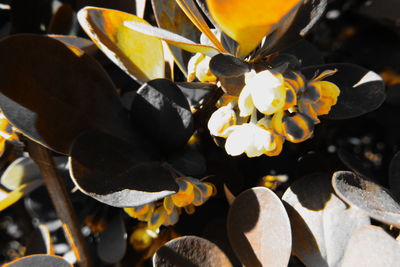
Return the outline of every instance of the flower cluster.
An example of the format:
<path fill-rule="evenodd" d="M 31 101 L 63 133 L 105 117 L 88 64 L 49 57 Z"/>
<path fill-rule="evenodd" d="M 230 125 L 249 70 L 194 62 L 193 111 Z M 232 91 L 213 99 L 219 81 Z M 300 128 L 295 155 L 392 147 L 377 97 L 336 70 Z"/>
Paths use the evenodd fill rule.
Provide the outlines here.
<path fill-rule="evenodd" d="M 340 91 L 334 83 L 322 80 L 328 76 L 334 74 L 336 70 L 325 71 L 318 76 L 309 81 L 298 71 L 288 71 L 284 73 L 276 73 L 272 70 L 266 70 L 256 73 L 254 70 L 245 74 L 245 85 L 239 96 L 235 98 L 227 104 L 222 106 L 213 113 L 208 123 L 209 132 L 214 136 L 226 138 L 225 148 L 228 154 L 235 156 L 245 153 L 249 157 L 256 157 L 262 155 L 275 156 L 280 154 L 285 140 L 296 143 L 309 139 L 313 134 L 314 125 L 319 123 L 318 115 L 328 114 L 332 106 L 336 104 Z"/>
<path fill-rule="evenodd" d="M 175 180 L 179 186 L 179 191 L 175 194 L 164 198 L 162 202 L 151 203 L 136 207 L 124 209 L 127 214 L 136 219 L 147 222 L 150 229 L 157 229 L 162 225 L 166 226 L 175 224 L 178 220 L 183 207 L 188 214 L 193 214 L 195 210 L 195 206 L 199 206 L 205 203 L 211 196 L 215 195 L 216 190 L 213 184 L 207 182 L 203 182 L 197 179 L 189 177 L 180 177 Z"/>

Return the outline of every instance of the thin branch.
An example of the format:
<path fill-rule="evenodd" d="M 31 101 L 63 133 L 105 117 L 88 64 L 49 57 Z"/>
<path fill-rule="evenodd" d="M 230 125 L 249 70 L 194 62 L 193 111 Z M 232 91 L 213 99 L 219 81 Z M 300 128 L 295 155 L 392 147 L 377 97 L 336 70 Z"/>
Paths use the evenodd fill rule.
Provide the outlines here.
<path fill-rule="evenodd" d="M 43 177 L 51 199 L 56 211 L 58 218 L 62 221 L 65 234 L 75 254 L 80 266 L 86 267 L 91 265 L 90 257 L 88 251 L 86 241 L 83 236 L 80 229 L 79 224 L 76 218 L 69 195 L 65 187 L 64 181 L 61 178 L 53 160 L 51 152 L 43 146 L 32 141 L 28 140 L 27 143 L 27 148 L 31 158 L 35 161 L 39 168 Z"/>

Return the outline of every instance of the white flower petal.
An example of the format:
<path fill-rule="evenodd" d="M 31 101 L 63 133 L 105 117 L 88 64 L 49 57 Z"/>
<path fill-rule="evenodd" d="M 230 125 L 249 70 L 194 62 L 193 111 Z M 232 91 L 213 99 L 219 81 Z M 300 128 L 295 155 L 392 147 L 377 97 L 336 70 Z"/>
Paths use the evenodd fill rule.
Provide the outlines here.
<path fill-rule="evenodd" d="M 252 136 L 251 129 L 250 132 L 246 124 L 243 125 L 230 127 L 234 129 L 233 130 L 228 137 L 225 144 L 225 149 L 228 154 L 233 156 L 237 156 L 245 152 L 245 151 L 248 146 Z"/>
<path fill-rule="evenodd" d="M 226 130 L 230 127 L 236 124 L 236 114 L 234 110 L 229 106 L 223 106 L 215 111 L 211 116 L 208 122 L 208 128 L 211 134 L 215 136 L 224 137 L 226 137 Z"/>

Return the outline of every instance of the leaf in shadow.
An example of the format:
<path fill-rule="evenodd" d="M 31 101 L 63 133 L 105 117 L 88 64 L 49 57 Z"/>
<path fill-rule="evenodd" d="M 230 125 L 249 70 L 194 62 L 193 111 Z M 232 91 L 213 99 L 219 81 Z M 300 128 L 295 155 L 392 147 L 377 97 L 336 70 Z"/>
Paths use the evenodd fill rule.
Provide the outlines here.
<path fill-rule="evenodd" d="M 338 150 L 338 155 L 341 161 L 351 170 L 360 175 L 367 177 L 373 177 L 371 166 L 368 165 L 368 162 L 363 161 L 355 155 L 343 149 Z"/>
<path fill-rule="evenodd" d="M 380 227 L 369 225 L 361 227 L 356 231 L 353 234 L 348 244 L 341 267 L 347 267 L 360 266 L 367 267 L 387 267 L 398 266 L 400 259 L 400 244 Z"/>
<path fill-rule="evenodd" d="M 60 256 L 40 255 L 30 255 L 32 256 L 27 256 L 20 258 L 17 259 L 11 262 L 4 265 L 2 266 L 5 267 L 21 267 L 36 266 L 57 267 L 72 267 L 73 265 L 68 263 L 68 262 L 61 257 Z"/>
<path fill-rule="evenodd" d="M 194 131 L 194 127 L 193 118 L 188 101 L 182 92 L 172 81 L 165 79 L 156 79 L 144 84 L 137 92 L 137 96 L 133 99 L 131 109 L 131 119 L 135 128 L 144 135 L 153 139 L 161 147 L 168 151 L 173 151 L 184 146 Z"/>
<path fill-rule="evenodd" d="M 106 227 L 104 231 L 100 233 L 98 241 L 97 250 L 98 255 L 101 260 L 107 263 L 116 263 L 120 261 L 124 256 L 126 251 L 127 245 L 127 235 L 126 231 L 125 226 L 120 213 L 116 213 L 111 219 L 107 221 Z"/>
<path fill-rule="evenodd" d="M 4 114 L 10 122 L 24 134 L 35 141 L 51 149 L 64 154 L 68 154 L 72 141 L 83 131 L 96 129 L 124 138 L 130 138 L 132 134 L 128 119 L 120 103 L 113 84 L 105 72 L 97 62 L 86 54 L 75 54 L 62 43 L 49 37 L 25 34 L 8 37 L 0 42 L 0 57 L 3 61 L 0 65 L 0 106 Z"/>
<path fill-rule="evenodd" d="M 393 193 L 397 200 L 400 200 L 400 152 L 397 152 L 390 162 L 389 171 L 389 183 L 392 194 Z"/>
<path fill-rule="evenodd" d="M 336 64 L 331 64 L 307 67 L 301 70 L 304 75 L 309 79 L 313 78 L 316 73 L 326 70 L 331 70 L 335 69 L 339 70 L 335 74 L 324 79 L 325 80 L 335 83 L 340 89 L 340 94 L 336 105 L 333 105 L 329 113 L 323 117 L 330 119 L 346 119 L 360 116 L 379 108 L 385 99 L 385 86 L 381 77 L 375 73 L 364 68 L 356 65 L 344 63 L 338 63 Z"/>
<path fill-rule="evenodd" d="M 243 75 L 245 73 L 250 71 L 250 65 L 247 63 L 238 58 L 228 54 L 220 54 L 213 56 L 209 64 L 210 69 L 213 74 L 219 77 L 235 77 Z"/>
<path fill-rule="evenodd" d="M 286 191 L 282 199 L 287 203 L 288 212 L 291 222 L 293 233 L 293 252 L 306 266 L 338 266 L 344 253 L 346 245 L 352 233 L 361 225 L 370 224 L 369 218 L 357 209 L 350 208 L 334 194 L 330 181 L 330 175 L 321 173 L 316 173 L 304 177 L 294 182 Z"/>
<path fill-rule="evenodd" d="M 100 201 L 112 206 L 121 207 L 130 207 L 137 206 L 152 202 L 177 192 L 178 186 L 167 170 L 162 166 L 161 162 L 156 161 L 144 148 L 140 147 L 140 142 L 132 144 L 115 137 L 99 132 L 87 132 L 78 137 L 75 141 L 72 147 L 70 159 L 70 172 L 74 182 L 82 192 Z"/>
<path fill-rule="evenodd" d="M 49 230 L 43 223 L 36 228 L 30 236 L 26 246 L 26 250 L 25 255 L 42 254 L 46 254 L 53 255 L 55 254 L 54 247 L 52 243 L 52 241 Z"/>
<path fill-rule="evenodd" d="M 287 266 L 288 264 L 291 251 L 291 234 L 289 218 L 283 205 L 279 198 L 270 190 L 264 187 L 256 187 L 247 190 L 236 197 L 229 211 L 227 225 L 228 235 L 231 245 L 242 264 L 249 266 Z"/>
<path fill-rule="evenodd" d="M 386 224 L 393 225 L 400 229 L 400 205 L 392 196 L 389 190 L 364 177 L 362 177 L 352 172 L 344 171 L 339 171 L 334 173 L 332 182 L 335 192 L 347 203 L 360 209 L 371 217 Z"/>
<path fill-rule="evenodd" d="M 153 257 L 153 265 L 157 267 L 168 266 L 180 266 L 195 267 L 193 266 L 206 267 L 233 266 L 232 265 L 226 256 L 214 243 L 202 238 L 194 236 L 185 236 L 183 237 L 177 238 L 170 241 L 158 249 L 156 253 Z"/>

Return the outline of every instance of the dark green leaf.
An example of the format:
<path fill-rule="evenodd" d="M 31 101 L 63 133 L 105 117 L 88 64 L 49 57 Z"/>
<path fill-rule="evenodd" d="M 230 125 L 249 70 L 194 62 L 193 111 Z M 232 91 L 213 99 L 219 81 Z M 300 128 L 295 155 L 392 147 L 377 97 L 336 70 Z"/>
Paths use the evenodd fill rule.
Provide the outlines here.
<path fill-rule="evenodd" d="M 150 151 L 146 151 L 144 147 L 140 147 L 141 143 L 136 141 L 135 145 L 127 143 L 120 139 L 100 132 L 88 132 L 78 137 L 72 147 L 70 161 L 70 170 L 74 183 L 86 194 L 100 201 L 112 206 L 121 207 L 130 207 L 142 205 L 162 198 L 175 193 L 178 189 L 177 185 L 167 169 L 164 168 L 160 162 L 155 161 L 155 157 L 151 157 Z"/>
<path fill-rule="evenodd" d="M 397 199 L 398 200 L 400 200 L 400 152 L 397 152 L 390 162 L 389 171 L 389 183 L 391 191 Z"/>
<path fill-rule="evenodd" d="M 182 92 L 172 81 L 165 79 L 156 79 L 145 84 L 138 90 L 137 95 L 132 102 L 131 113 L 131 119 L 135 127 L 145 135 L 151 138 L 167 151 L 173 151 L 185 145 L 192 134 L 194 130 L 193 118 L 188 101 Z"/>
<path fill-rule="evenodd" d="M 0 57 L 2 61 L 0 65 L 0 106 L 3 112 L 13 125 L 30 138 L 57 152 L 68 154 L 72 140 L 84 131 L 92 129 L 101 130 L 110 134 L 126 138 L 131 136 L 129 121 L 120 103 L 114 87 L 111 81 L 100 65 L 86 54 L 76 55 L 62 43 L 49 37 L 34 35 L 15 35 L 0 41 Z"/>
<path fill-rule="evenodd" d="M 235 77 L 240 76 L 249 71 L 250 71 L 250 65 L 247 63 L 236 57 L 226 54 L 219 54 L 211 58 L 211 60 L 209 66 L 210 69 L 213 74 L 219 77 Z"/>

